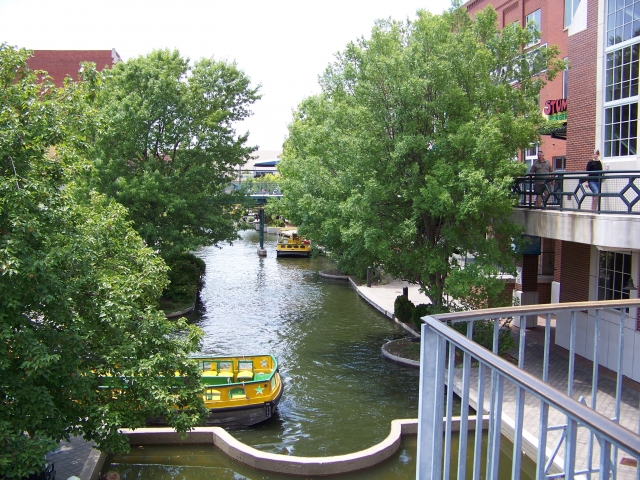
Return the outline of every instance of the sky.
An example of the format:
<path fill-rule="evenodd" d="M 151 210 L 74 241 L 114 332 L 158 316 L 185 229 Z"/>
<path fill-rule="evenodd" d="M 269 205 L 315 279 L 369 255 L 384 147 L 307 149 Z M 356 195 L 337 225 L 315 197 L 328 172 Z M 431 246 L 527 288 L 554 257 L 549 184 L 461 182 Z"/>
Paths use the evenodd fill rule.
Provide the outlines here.
<path fill-rule="evenodd" d="M 251 79 L 253 85 L 260 84 L 263 97 L 254 105 L 252 117 L 237 126 L 238 133 L 250 132 L 249 144 L 258 146 L 263 150 L 281 150 L 294 109 L 305 98 L 319 92 L 318 77 L 332 61 L 335 53 L 343 50 L 350 41 L 369 36 L 376 19 L 412 20 L 419 8 L 437 14 L 450 7 L 450 0 L 175 0 L 59 0 L 55 2 L 40 0 L 0 0 L 0 42 L 35 50 L 108 50 L 115 48 L 123 60 L 147 54 L 155 49 L 178 49 L 182 55 L 194 61 L 204 57 L 234 61 Z"/>

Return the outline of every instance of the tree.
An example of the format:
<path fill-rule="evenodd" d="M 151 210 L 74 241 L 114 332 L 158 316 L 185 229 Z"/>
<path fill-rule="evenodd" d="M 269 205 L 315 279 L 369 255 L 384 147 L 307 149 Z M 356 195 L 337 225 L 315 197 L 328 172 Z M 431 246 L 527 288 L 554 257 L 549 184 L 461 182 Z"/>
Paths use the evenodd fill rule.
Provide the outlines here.
<path fill-rule="evenodd" d="M 203 58 L 193 66 L 176 51 L 160 50 L 116 65 L 105 76 L 104 83 L 97 100 L 102 124 L 96 135 L 96 146 L 92 153 L 96 168 L 94 182 L 96 188 L 127 207 L 135 228 L 149 246 L 158 251 L 166 259 L 194 248 L 236 238 L 231 206 L 238 202 L 222 191 L 233 178 L 238 165 L 243 165 L 255 149 L 246 145 L 248 134 L 237 136 L 233 124 L 250 116 L 250 106 L 259 98 L 258 89 L 250 87 L 250 79 L 232 63 Z"/>
<path fill-rule="evenodd" d="M 83 108 L 90 84 L 67 83 L 66 88 L 56 89 L 43 72 L 30 71 L 25 64 L 30 52 L 1 44 L 0 55 L 0 297 L 0 478 L 19 478 L 43 468 L 44 456 L 61 440 L 77 434 L 94 441 L 103 450 L 119 452 L 128 450 L 127 440 L 117 432 L 121 427 L 141 427 L 149 416 L 166 416 L 170 424 L 183 432 L 198 423 L 204 412 L 197 364 L 186 356 L 198 347 L 201 333 L 197 328 L 167 321 L 154 305 L 167 281 L 165 263 L 150 250 L 127 221 L 124 208 L 105 196 L 85 188 L 83 172 L 90 168 L 76 149 L 85 142 L 84 134 L 93 130 Z"/>
<path fill-rule="evenodd" d="M 321 77 L 322 93 L 303 101 L 293 117 L 279 170 L 283 176 L 283 189 L 289 217 L 300 225 L 301 231 L 336 254 L 342 270 L 361 275 L 367 265 L 379 263 L 387 273 L 419 285 L 437 308 L 452 298 L 478 306 L 497 296 L 504 286 L 495 274 L 514 271 L 513 246 L 521 230 L 509 220 L 516 200 L 510 191 L 514 177 L 523 173 L 523 165 L 513 161 L 518 151 L 537 139 L 537 127 L 543 123 L 536 100 L 545 76 L 551 79 L 562 65 L 554 59 L 556 48 L 541 49 L 534 55 L 521 53 L 536 35 L 534 28 L 523 29 L 513 26 L 498 32 L 495 11 L 489 8 L 472 20 L 463 8 L 454 8 L 438 16 L 421 11 L 413 22 L 378 21 L 370 37 L 348 45 Z M 462 265 L 461 258 L 467 254 L 475 260 Z M 545 74 L 537 74 L 545 66 Z"/>

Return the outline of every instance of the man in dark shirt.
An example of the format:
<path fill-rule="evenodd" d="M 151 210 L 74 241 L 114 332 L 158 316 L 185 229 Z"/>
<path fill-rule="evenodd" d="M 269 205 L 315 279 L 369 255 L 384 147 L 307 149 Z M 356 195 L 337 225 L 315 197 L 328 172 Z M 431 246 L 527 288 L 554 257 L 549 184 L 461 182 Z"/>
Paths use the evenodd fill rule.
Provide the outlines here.
<path fill-rule="evenodd" d="M 544 158 L 544 154 L 542 150 L 538 150 L 538 155 L 536 160 L 532 165 L 528 173 L 531 174 L 549 174 L 553 172 L 551 164 Z M 536 176 L 534 183 L 534 192 L 536 195 L 536 206 L 541 207 L 543 203 L 543 199 L 545 190 L 545 185 L 551 177 Z"/>

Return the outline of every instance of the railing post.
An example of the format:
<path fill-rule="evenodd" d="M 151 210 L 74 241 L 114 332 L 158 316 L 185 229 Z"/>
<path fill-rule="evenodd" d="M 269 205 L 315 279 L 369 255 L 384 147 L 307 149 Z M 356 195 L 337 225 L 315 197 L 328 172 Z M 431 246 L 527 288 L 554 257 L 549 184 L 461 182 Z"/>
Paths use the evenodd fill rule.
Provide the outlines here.
<path fill-rule="evenodd" d="M 416 469 L 416 479 L 421 480 L 440 480 L 442 473 L 443 421 L 444 407 L 444 390 L 445 352 L 446 341 L 427 325 L 423 323 L 421 331 L 421 369 L 420 373 L 417 446 L 418 455 Z"/>

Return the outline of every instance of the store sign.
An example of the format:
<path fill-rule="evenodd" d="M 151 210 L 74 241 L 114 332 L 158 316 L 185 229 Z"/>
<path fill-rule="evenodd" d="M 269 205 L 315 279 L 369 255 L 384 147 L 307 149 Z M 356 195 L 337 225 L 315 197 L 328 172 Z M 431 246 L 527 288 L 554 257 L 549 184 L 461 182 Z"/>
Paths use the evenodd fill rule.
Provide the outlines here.
<path fill-rule="evenodd" d="M 544 113 L 550 121 L 567 121 L 567 101 L 564 97 L 563 99 L 549 100 L 545 101 Z"/>

